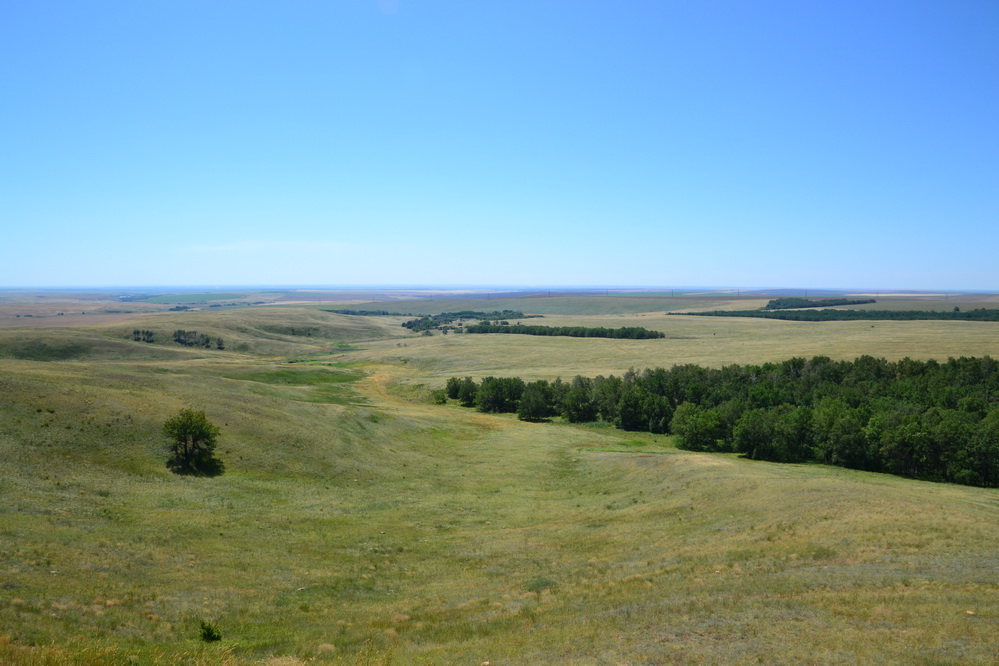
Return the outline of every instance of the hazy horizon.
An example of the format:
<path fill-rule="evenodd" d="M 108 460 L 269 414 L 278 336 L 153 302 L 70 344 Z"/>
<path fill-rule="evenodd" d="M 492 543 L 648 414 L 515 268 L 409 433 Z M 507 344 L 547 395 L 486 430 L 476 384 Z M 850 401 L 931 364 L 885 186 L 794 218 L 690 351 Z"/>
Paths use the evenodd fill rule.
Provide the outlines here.
<path fill-rule="evenodd" d="M 835 287 L 690 285 L 497 285 L 456 284 L 452 285 L 414 284 L 381 285 L 375 284 L 335 285 L 279 284 L 181 285 L 124 285 L 102 285 L 0 286 L 0 292 L 37 291 L 142 292 L 146 291 L 171 293 L 241 291 L 264 291 L 387 292 L 423 292 L 532 295 L 547 292 L 570 293 L 613 292 L 617 293 L 628 292 L 650 293 L 659 292 L 695 292 L 783 294 L 867 294 L 871 293 L 930 294 L 994 294 L 999 292 L 993 290 L 971 289 L 913 289 L 886 287 L 859 287 L 855 288 Z"/>

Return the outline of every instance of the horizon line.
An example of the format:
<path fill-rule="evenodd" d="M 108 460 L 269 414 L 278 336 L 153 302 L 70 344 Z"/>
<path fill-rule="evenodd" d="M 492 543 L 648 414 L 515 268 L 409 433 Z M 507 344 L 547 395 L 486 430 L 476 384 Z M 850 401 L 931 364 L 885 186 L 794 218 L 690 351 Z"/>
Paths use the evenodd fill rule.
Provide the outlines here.
<path fill-rule="evenodd" d="M 0 291 L 141 291 L 145 290 L 186 292 L 198 290 L 209 291 L 235 290 L 326 291 L 398 291 L 415 292 L 438 291 L 465 291 L 487 293 L 514 293 L 550 291 L 618 291 L 652 292 L 657 291 L 688 291 L 693 290 L 723 292 L 769 292 L 773 291 L 859 293 L 909 293 L 978 294 L 999 293 L 999 289 L 976 289 L 895 287 L 769 286 L 692 285 L 559 285 L 449 284 L 430 284 L 234 284 L 226 285 L 210 284 L 178 285 L 163 284 L 141 285 L 58 285 L 0 286 Z"/>

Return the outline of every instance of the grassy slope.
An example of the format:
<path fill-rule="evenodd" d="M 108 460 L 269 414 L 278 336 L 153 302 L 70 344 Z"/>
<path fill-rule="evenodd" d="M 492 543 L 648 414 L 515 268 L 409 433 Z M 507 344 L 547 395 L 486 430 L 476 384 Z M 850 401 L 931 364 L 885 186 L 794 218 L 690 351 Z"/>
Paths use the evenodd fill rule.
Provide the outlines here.
<path fill-rule="evenodd" d="M 269 355 L 290 355 L 297 352 L 308 353 L 360 340 L 381 339 L 404 335 L 408 332 L 400 326 L 402 319 L 349 317 L 303 308 L 246 309 L 111 315 L 87 318 L 85 327 L 78 321 L 76 327 L 67 328 L 68 317 L 35 318 L 15 320 L 5 319 L 0 330 L 0 358 L 32 358 L 39 344 L 49 347 L 53 353 L 53 360 L 65 359 L 96 360 L 111 358 L 134 358 L 220 357 L 215 351 L 196 348 L 181 348 L 171 341 L 176 329 L 196 330 L 216 338 L 223 337 L 227 350 Z M 155 332 L 155 344 L 132 342 L 131 332 L 136 329 Z"/>
<path fill-rule="evenodd" d="M 140 663 L 302 661 L 394 663 L 608 663 L 760 661 L 778 663 L 989 663 L 999 627 L 999 492 L 810 466 L 785 466 L 676 451 L 666 439 L 603 428 L 531 423 L 423 403 L 415 384 L 437 385 L 448 373 L 576 374 L 668 363 L 634 341 L 529 339 L 514 345 L 497 336 L 433 336 L 361 343 L 382 323 L 297 310 L 276 315 L 260 310 L 201 320 L 221 313 L 172 313 L 163 326 L 206 329 L 220 321 L 219 333 L 281 357 L 172 349 L 167 345 L 120 344 L 162 354 L 147 360 L 131 353 L 98 362 L 96 350 L 73 361 L 0 360 L 0 496 L 0 663 L 118 663 L 133 654 Z M 751 322 L 740 328 L 688 329 L 683 359 L 742 363 L 786 356 L 824 341 L 837 357 L 869 349 L 918 357 L 956 355 L 968 339 L 954 328 L 899 327 L 870 340 L 866 331 Z M 220 451 L 228 473 L 212 480 L 174 477 L 164 469 L 159 424 L 183 405 L 203 408 L 223 429 Z M 118 344 L 117 333 L 138 326 L 124 320 L 110 329 L 59 333 Z M 200 619 L 218 621 L 225 640 L 212 646 L 196 639 Z M 277 325 L 324 328 L 322 337 L 274 332 Z M 974 344 L 995 354 L 995 337 L 985 333 Z M 332 349 L 350 341 L 360 350 Z"/>

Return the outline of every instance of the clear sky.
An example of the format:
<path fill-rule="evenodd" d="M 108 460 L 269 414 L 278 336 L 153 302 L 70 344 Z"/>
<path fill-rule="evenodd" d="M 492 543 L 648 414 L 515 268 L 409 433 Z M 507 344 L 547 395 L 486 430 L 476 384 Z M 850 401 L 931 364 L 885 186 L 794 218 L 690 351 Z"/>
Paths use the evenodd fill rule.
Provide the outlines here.
<path fill-rule="evenodd" d="M 0 2 L 0 286 L 305 285 L 684 286 L 999 290 L 999 1 L 789 0 L 785 1 L 393 0 L 124 0 Z"/>

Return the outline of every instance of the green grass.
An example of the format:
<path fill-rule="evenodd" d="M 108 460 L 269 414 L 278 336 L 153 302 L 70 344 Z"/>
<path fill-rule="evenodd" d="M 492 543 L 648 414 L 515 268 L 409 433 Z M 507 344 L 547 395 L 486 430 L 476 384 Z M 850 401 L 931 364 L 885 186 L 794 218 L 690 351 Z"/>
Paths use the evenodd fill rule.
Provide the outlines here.
<path fill-rule="evenodd" d="M 0 356 L 10 357 L 21 360 L 43 361 L 64 360 L 81 357 L 89 351 L 87 346 L 70 342 L 66 342 L 59 344 L 49 344 L 35 340 L 24 340 L 0 345 Z"/>
<path fill-rule="evenodd" d="M 293 368 L 248 369 L 235 372 L 228 370 L 224 376 L 230 379 L 257 383 L 265 386 L 251 388 L 252 393 L 299 401 L 338 404 L 360 404 L 366 401 L 357 392 L 344 385 L 356 382 L 363 376 L 363 371 L 306 366 Z"/>
<path fill-rule="evenodd" d="M 362 375 L 357 372 L 347 371 L 336 369 L 324 369 L 312 367 L 289 369 L 280 368 L 265 370 L 249 370 L 225 375 L 230 378 L 269 384 L 296 386 L 313 386 L 357 381 Z"/>
<path fill-rule="evenodd" d="M 668 437 L 559 423 L 534 424 L 431 402 L 424 397 L 450 374 L 546 376 L 616 372 L 683 359 L 712 365 L 779 359 L 817 347 L 836 357 L 872 349 L 885 356 L 944 357 L 971 348 L 997 355 L 994 331 L 935 321 L 868 329 L 765 322 L 713 322 L 711 327 L 683 317 L 677 338 L 658 341 L 528 340 L 513 346 L 499 336 L 405 337 L 405 331 L 296 308 L 149 315 L 163 327 L 212 330 L 261 352 L 198 353 L 116 339 L 135 325 L 124 317 L 102 328 L 29 329 L 49 346 L 91 340 L 90 352 L 70 359 L 0 358 L 0 664 L 180 663 L 803 663 L 994 664 L 999 609 L 999 492 L 815 466 L 781 465 L 676 450 Z M 177 477 L 166 471 L 162 422 L 186 406 L 201 409 L 222 429 L 218 452 L 228 471 L 215 479 Z M 330 327 L 330 336 L 293 336 L 266 330 L 274 324 Z M 202 641 L 202 622 L 218 627 L 221 641 Z M 18 329 L 0 332 L 6 341 L 26 334 Z"/>
<path fill-rule="evenodd" d="M 0 359 L 23 360 L 40 362 L 78 360 L 84 361 L 123 360 L 143 361 L 181 357 L 190 352 L 177 345 L 150 345 L 133 341 L 123 333 L 116 335 L 88 330 L 70 329 L 19 328 L 15 329 L 0 329 Z"/>

